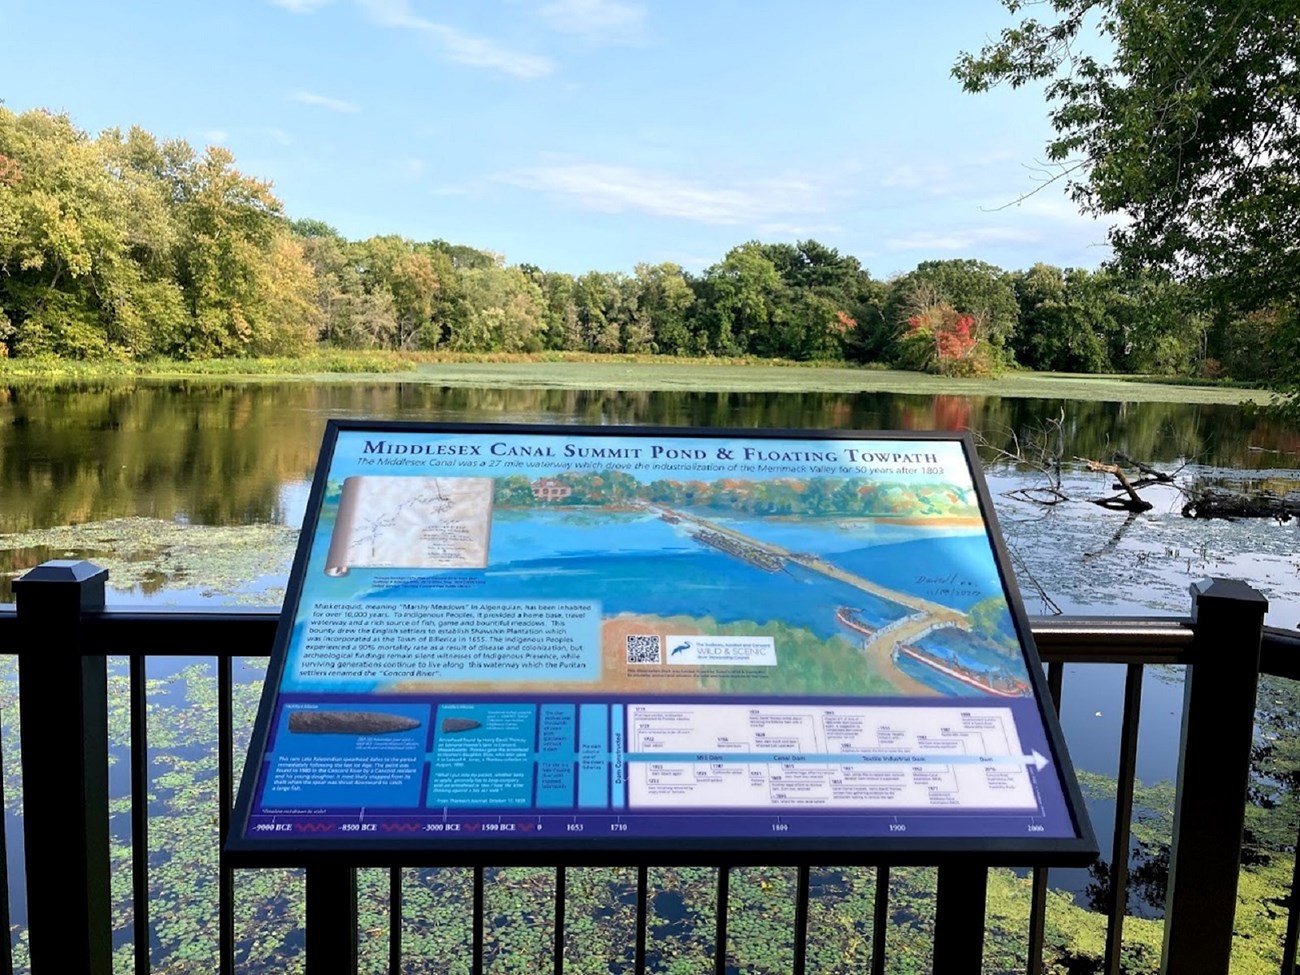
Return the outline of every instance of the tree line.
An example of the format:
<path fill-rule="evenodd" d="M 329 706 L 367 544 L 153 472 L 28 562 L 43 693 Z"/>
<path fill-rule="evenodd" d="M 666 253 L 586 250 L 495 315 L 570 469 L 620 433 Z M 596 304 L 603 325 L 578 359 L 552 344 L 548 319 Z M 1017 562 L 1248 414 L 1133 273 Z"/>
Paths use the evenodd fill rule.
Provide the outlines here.
<path fill-rule="evenodd" d="M 1272 381 L 1293 324 L 1289 311 L 1272 305 L 1220 315 L 1169 274 L 1036 266 L 1011 272 L 977 260 L 934 260 L 886 281 L 875 278 L 855 258 L 812 240 L 789 243 L 745 242 L 696 275 L 673 263 L 638 264 L 632 273 L 591 271 L 579 276 L 552 271 L 444 240 L 415 241 L 391 234 L 352 242 L 321 221 L 289 218 L 268 183 L 240 173 L 229 150 L 214 146 L 199 152 L 183 140 L 160 140 L 139 127 L 86 134 L 66 116 L 38 110 L 17 114 L 0 106 L 0 356 L 135 360 L 298 355 L 318 347 L 499 353 L 556 351 L 771 358 L 876 363 L 955 374 L 985 374 L 1014 364 L 1041 370 L 1222 376 Z"/>
<path fill-rule="evenodd" d="M 952 73 L 967 92 L 980 93 L 999 86 L 1040 89 L 1053 131 L 1044 148 L 1044 172 L 1063 185 L 1083 212 L 1111 218 L 1112 266 L 1129 275 L 1166 275 L 1190 289 L 1207 319 L 1202 371 L 1263 380 L 1290 394 L 1288 415 L 1300 418 L 1300 319 L 1300 180 L 1300 35 L 1294 28 L 1300 6 L 1293 0 L 1061 0 L 1040 4 L 1001 0 L 1013 24 L 956 60 Z"/>

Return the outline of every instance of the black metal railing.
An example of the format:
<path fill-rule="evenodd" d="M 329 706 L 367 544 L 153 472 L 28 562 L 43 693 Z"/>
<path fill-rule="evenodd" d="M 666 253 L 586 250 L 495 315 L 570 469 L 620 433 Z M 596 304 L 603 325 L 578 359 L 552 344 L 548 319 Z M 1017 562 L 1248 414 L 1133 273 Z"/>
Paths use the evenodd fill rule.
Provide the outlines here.
<path fill-rule="evenodd" d="M 269 655 L 278 621 L 274 611 L 149 612 L 103 608 L 104 572 L 86 563 L 54 562 L 38 567 L 16 582 L 17 604 L 0 606 L 0 652 L 19 658 L 27 931 L 34 972 L 111 972 L 105 658 L 129 658 L 132 928 L 134 973 L 151 972 L 148 793 L 150 785 L 145 661 L 153 657 L 208 657 L 216 661 L 219 706 L 216 723 L 219 811 L 212 828 L 225 836 L 240 756 L 234 755 L 234 660 Z M 1259 674 L 1300 679 L 1300 635 L 1262 627 L 1264 599 L 1244 584 L 1216 579 L 1193 587 L 1192 615 L 1184 619 L 1046 618 L 1032 621 L 1050 692 L 1058 709 L 1066 664 L 1122 663 L 1126 670 L 1103 972 L 1120 972 L 1143 672 L 1151 664 L 1173 664 L 1186 668 L 1162 971 L 1174 975 L 1228 972 Z M 306 963 L 308 972 L 356 972 L 355 870 L 311 867 L 307 872 Z M 979 972 L 987 870 L 958 866 L 939 869 L 934 970 Z M 221 973 L 235 972 L 234 869 L 220 864 L 216 926 Z M 883 975 L 888 961 L 890 866 L 876 867 L 870 972 Z M 1026 970 L 1041 972 L 1049 873 L 1043 867 L 1032 870 Z M 792 940 L 792 972 L 807 971 L 811 871 L 798 868 Z M 395 866 L 388 873 L 388 969 L 403 971 L 403 873 Z M 562 975 L 565 963 L 568 871 L 560 865 L 554 871 L 552 972 Z M 713 971 L 726 974 L 731 870 L 717 870 Z M 646 864 L 636 870 L 636 926 L 632 969 L 639 975 L 647 965 L 650 891 Z M 485 867 L 472 869 L 472 973 L 483 972 L 485 953 Z M 1280 975 L 1295 975 L 1297 934 L 1296 882 L 1293 875 Z M 8 885 L 0 882 L 0 922 L 9 927 Z M 11 953 L 0 950 L 0 975 L 14 970 Z M 0 832 L 0 875 L 7 875 L 8 854 Z M 49 720 L 57 696 L 59 721 Z"/>

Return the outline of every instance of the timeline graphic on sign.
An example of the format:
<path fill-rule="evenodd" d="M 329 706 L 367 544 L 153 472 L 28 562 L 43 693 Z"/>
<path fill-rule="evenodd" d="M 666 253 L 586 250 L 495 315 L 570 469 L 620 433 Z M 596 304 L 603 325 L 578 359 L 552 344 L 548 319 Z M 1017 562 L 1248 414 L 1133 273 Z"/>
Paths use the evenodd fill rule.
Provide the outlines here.
<path fill-rule="evenodd" d="M 287 851 L 404 851 L 451 862 L 501 849 L 526 859 L 563 851 L 672 848 L 708 859 L 762 844 L 769 863 L 789 852 L 1003 851 L 1070 863 L 1086 856 L 1093 843 L 1053 713 L 1043 705 L 1038 663 L 968 438 L 940 435 L 381 424 L 330 422 L 227 849 L 251 862 Z"/>

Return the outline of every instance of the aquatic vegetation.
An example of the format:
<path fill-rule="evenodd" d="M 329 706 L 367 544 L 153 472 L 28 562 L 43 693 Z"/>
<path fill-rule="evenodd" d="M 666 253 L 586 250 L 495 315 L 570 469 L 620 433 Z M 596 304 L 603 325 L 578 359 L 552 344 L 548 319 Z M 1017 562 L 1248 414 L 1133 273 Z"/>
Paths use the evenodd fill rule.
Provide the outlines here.
<path fill-rule="evenodd" d="M 209 660 L 151 663 L 148 696 L 150 747 L 150 880 L 154 970 L 168 975 L 215 969 L 218 855 L 215 732 L 218 683 Z M 279 591 L 249 589 L 245 579 L 282 576 L 298 532 L 279 526 L 201 527 L 133 517 L 0 537 L 0 554 L 43 549 L 41 558 L 89 554 L 110 568 L 110 582 L 143 591 L 156 580 L 158 598 L 171 598 L 191 587 L 225 596 L 279 602 Z M 1261 684 L 1245 858 L 1239 891 L 1233 971 L 1277 971 L 1299 811 L 1300 690 L 1291 682 L 1266 678 Z M 631 971 L 635 925 L 635 871 L 586 868 L 566 871 L 566 970 L 591 975 Z M 464 869 L 402 870 L 402 940 L 407 972 L 469 975 L 472 875 Z M 716 870 L 658 866 L 650 871 L 648 970 L 665 975 L 694 975 L 712 964 Z M 236 884 L 236 966 L 251 975 L 302 971 L 304 884 L 299 870 L 239 871 Z M 553 944 L 554 873 L 544 869 L 488 869 L 485 958 L 489 972 L 511 975 L 544 969 Z M 812 970 L 829 973 L 865 970 L 870 957 L 876 874 L 873 869 L 825 866 L 813 870 L 808 955 Z M 739 869 L 732 876 L 727 957 L 738 970 L 759 973 L 787 971 L 793 952 L 794 869 Z M 1086 895 L 1054 890 L 1048 896 L 1046 972 L 1061 975 L 1100 970 L 1106 918 L 1095 909 L 1108 893 L 1109 870 L 1101 861 Z M 925 868 L 891 871 L 890 968 L 892 975 L 930 971 L 935 872 Z M 1166 871 L 1174 790 L 1169 782 L 1138 783 L 1129 874 L 1147 902 L 1158 903 Z M 1028 877 L 1012 870 L 993 870 L 989 882 L 985 971 L 1023 971 L 1030 895 Z M 131 970 L 130 794 L 114 791 L 111 812 L 116 968 Z M 386 972 L 389 915 L 387 871 L 367 870 L 361 872 L 361 971 Z M 15 657 L 0 657 L 0 707 L 7 816 L 22 815 Z M 1130 975 L 1158 971 L 1162 931 L 1160 918 L 1128 917 L 1122 970 Z M 243 756 L 260 694 L 259 660 L 237 664 L 235 756 Z M 129 742 L 125 664 L 115 660 L 109 684 L 111 761 L 120 768 Z M 1081 783 L 1091 802 L 1114 802 L 1114 779 L 1085 770 Z M 12 931 L 15 971 L 28 971 L 25 930 Z M 1163 544 L 1158 521 L 1155 537 L 1138 539 L 1146 548 Z M 10 849 L 12 869 L 20 869 L 21 851 Z M 1134 573 L 1155 572 L 1139 562 Z"/>
<path fill-rule="evenodd" d="M 210 662 L 191 660 L 152 675 L 148 682 L 150 753 L 150 880 L 154 970 L 169 975 L 215 969 L 218 853 L 215 729 L 217 682 Z M 1249 820 L 1254 854 L 1242 871 L 1233 972 L 1275 971 L 1287 916 L 1282 902 L 1292 869 L 1296 814 L 1295 794 L 1279 775 L 1296 744 L 1276 733 L 1298 701 L 1283 682 L 1268 681 L 1262 692 L 1261 748 L 1275 748 L 1257 763 L 1256 785 L 1272 798 L 1252 806 Z M 570 868 L 566 873 L 565 970 L 584 975 L 631 971 L 635 925 L 635 871 L 629 868 Z M 472 872 L 465 869 L 409 869 L 402 871 L 405 972 L 469 975 Z M 492 975 L 522 975 L 547 968 L 553 941 L 555 872 L 548 869 L 500 868 L 487 870 L 485 963 Z M 649 871 L 648 969 L 661 975 L 691 975 L 711 967 L 717 873 L 712 868 L 656 867 Z M 252 975 L 303 971 L 304 886 L 300 870 L 249 870 L 236 874 L 236 967 Z M 730 882 L 728 958 L 739 970 L 761 974 L 787 972 L 792 958 L 796 871 L 787 867 L 735 869 Z M 870 959 L 876 876 L 873 868 L 818 866 L 811 871 L 808 956 L 811 970 L 828 973 L 863 971 Z M 890 975 L 928 973 L 934 920 L 934 869 L 912 868 L 891 871 Z M 1046 972 L 1061 975 L 1098 970 L 1105 941 L 1105 916 L 1080 905 L 1068 892 L 1048 893 Z M 985 971 L 1023 971 L 1030 892 L 1028 876 L 999 868 L 989 872 Z M 114 793 L 111 815 L 116 971 L 131 971 L 131 926 L 129 794 Z M 387 969 L 388 871 L 363 869 L 360 873 L 360 970 L 377 975 Z M 1133 873 L 1167 853 L 1173 791 L 1169 782 L 1138 786 L 1135 797 Z M 0 719 L 3 731 L 6 816 L 21 815 L 15 657 L 0 657 Z M 1130 916 L 1125 923 L 1124 973 L 1135 975 L 1158 972 L 1163 922 Z M 244 753 L 260 693 L 259 661 L 242 661 L 234 690 L 236 758 Z M 124 762 L 129 736 L 125 666 L 117 660 L 110 679 L 112 763 Z M 1080 776 L 1087 796 L 1104 802 L 1114 796 L 1114 780 L 1086 771 Z M 15 971 L 28 970 L 23 930 L 14 929 Z"/>
<path fill-rule="evenodd" d="M 109 570 L 108 586 L 119 592 L 153 595 L 165 592 L 199 598 L 223 597 L 226 601 L 278 605 L 283 599 L 283 586 L 298 538 L 297 527 L 267 524 L 217 526 L 188 524 L 154 518 L 130 517 L 76 525 L 68 525 L 0 535 L 0 556 L 10 554 L 9 563 L 0 572 L 13 578 L 45 560 L 56 558 L 87 559 Z"/>

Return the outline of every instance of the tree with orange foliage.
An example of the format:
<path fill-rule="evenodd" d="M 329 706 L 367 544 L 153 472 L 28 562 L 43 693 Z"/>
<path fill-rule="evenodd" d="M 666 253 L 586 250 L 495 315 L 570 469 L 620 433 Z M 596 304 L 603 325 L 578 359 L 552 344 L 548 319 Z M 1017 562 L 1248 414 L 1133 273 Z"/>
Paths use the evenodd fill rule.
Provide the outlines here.
<path fill-rule="evenodd" d="M 982 340 L 975 316 L 958 312 L 949 302 L 936 300 L 926 302 L 907 318 L 907 330 L 901 338 L 898 364 L 906 368 L 955 376 L 982 375 L 991 372 L 992 357 L 987 342 Z"/>

